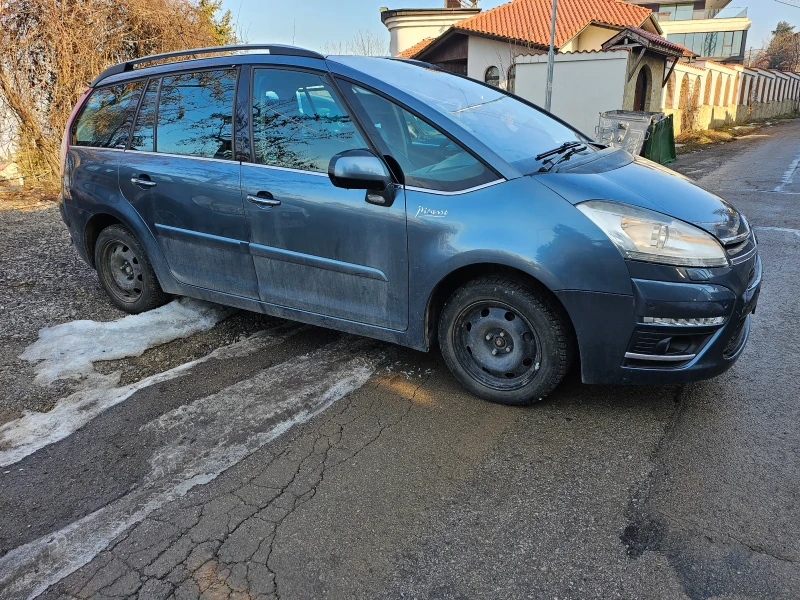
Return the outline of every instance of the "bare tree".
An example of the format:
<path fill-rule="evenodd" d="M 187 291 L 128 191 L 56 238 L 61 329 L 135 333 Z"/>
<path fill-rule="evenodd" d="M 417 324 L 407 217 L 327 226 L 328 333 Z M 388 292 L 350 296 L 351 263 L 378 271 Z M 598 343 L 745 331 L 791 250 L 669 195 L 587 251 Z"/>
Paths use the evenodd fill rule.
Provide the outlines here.
<path fill-rule="evenodd" d="M 126 0 L 0 0 L 0 107 L 5 107 L 15 128 L 16 160 L 27 176 L 54 182 L 59 170 L 58 149 L 65 122 L 72 108 L 89 81 L 110 64 L 165 51 L 221 44 L 235 38 L 230 12 L 216 18 L 221 5 L 218 0 Z"/>
<path fill-rule="evenodd" d="M 323 51 L 327 54 L 349 54 L 365 56 L 389 56 L 389 43 L 387 39 L 371 30 L 360 30 L 351 38 L 345 42 L 338 41 L 332 42 L 326 42 L 323 47 Z"/>

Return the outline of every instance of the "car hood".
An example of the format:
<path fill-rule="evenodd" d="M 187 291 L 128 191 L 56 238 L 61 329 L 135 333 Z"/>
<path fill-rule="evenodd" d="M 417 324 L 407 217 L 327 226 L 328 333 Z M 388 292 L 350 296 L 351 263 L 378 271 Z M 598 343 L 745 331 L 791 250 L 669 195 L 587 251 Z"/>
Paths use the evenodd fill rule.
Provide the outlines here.
<path fill-rule="evenodd" d="M 622 150 L 599 152 L 588 160 L 573 163 L 554 172 L 534 175 L 538 180 L 573 204 L 589 200 L 610 200 L 629 204 L 663 213 L 698 226 L 722 240 L 736 237 L 747 230 L 747 223 L 733 206 L 718 196 L 700 187 L 686 177 L 680 174 L 642 157 L 636 157 Z"/>

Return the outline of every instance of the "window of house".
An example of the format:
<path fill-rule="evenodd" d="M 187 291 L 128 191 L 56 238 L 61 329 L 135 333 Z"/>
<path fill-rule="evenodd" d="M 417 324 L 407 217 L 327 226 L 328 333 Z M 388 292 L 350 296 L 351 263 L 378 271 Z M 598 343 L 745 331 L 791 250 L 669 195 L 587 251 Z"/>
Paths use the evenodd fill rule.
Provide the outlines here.
<path fill-rule="evenodd" d="M 381 96 L 358 86 L 350 85 L 355 97 L 367 116 L 373 128 L 373 135 L 377 136 L 376 145 L 385 147 L 402 169 L 406 185 L 438 191 L 457 191 L 472 188 L 499 179 L 494 173 L 465 149 L 427 122 L 401 107 Z"/>
<path fill-rule="evenodd" d="M 91 95 L 75 125 L 73 145 L 107 148 L 124 148 L 127 144 L 132 117 L 144 85 L 144 80 L 96 89 Z"/>
<path fill-rule="evenodd" d="M 261 164 L 326 173 L 332 156 L 346 150 L 366 148 L 366 144 L 355 125 L 324 77 L 313 73 L 281 69 L 257 69 L 254 74 L 252 106 L 254 147 L 256 162 Z"/>
<path fill-rule="evenodd" d="M 489 84 L 495 87 L 499 87 L 500 81 L 500 76 L 499 69 L 494 66 L 490 66 L 485 72 L 484 81 Z"/>
<path fill-rule="evenodd" d="M 151 79 L 149 82 L 140 106 L 131 138 L 131 149 L 151 152 L 155 150 L 154 141 L 154 132 L 156 107 L 158 90 L 160 79 Z"/>
<path fill-rule="evenodd" d="M 512 92 L 510 93 L 515 93 L 516 71 L 516 65 L 512 65 L 508 70 L 507 75 L 507 91 Z"/>
<path fill-rule="evenodd" d="M 671 4 L 661 4 L 657 12 L 666 15 L 667 20 L 689 20 L 693 19 L 694 9 L 694 3 L 673 3 Z"/>
<path fill-rule="evenodd" d="M 730 31 L 728 32 L 703 32 L 683 34 L 671 34 L 667 36 L 668 40 L 684 46 L 700 56 L 725 58 L 733 56 L 740 56 L 742 52 L 743 31 Z"/>
<path fill-rule="evenodd" d="M 236 80 L 236 70 L 206 71 L 163 77 L 159 97 L 156 130 L 156 151 L 163 153 L 212 158 L 232 158 L 232 138 L 233 104 Z"/>

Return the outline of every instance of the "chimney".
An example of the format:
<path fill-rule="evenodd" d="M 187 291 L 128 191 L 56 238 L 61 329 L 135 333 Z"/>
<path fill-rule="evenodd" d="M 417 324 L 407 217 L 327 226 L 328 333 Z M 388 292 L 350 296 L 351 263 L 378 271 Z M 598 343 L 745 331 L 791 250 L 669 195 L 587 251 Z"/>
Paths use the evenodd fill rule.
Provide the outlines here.
<path fill-rule="evenodd" d="M 458 9 L 462 7 L 461 4 L 461 0 L 445 0 L 445 8 L 452 9 Z"/>

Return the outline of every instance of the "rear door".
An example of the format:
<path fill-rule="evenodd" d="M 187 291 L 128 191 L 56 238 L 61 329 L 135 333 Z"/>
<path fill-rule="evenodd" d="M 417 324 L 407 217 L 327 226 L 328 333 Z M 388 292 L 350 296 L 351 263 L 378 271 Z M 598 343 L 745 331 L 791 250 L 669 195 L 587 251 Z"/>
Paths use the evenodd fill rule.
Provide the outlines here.
<path fill-rule="evenodd" d="M 232 159 L 234 101 L 238 70 L 232 68 L 178 73 L 150 79 L 140 105 L 129 147 L 120 163 L 119 184 L 123 195 L 135 207 L 155 236 L 163 251 L 172 274 L 181 283 L 250 298 L 258 298 L 255 273 L 249 252 L 247 224 L 243 210 L 240 185 L 240 163 Z"/>
<path fill-rule="evenodd" d="M 408 273 L 406 215 L 403 190 L 398 187 L 392 206 L 379 206 L 367 203 L 365 190 L 347 190 L 334 187 L 326 174 L 331 157 L 344 150 L 369 147 L 324 73 L 283 67 L 253 68 L 251 113 L 254 162 L 242 164 L 242 187 L 251 235 L 250 249 L 257 270 L 260 299 L 273 304 L 395 330 L 405 330 L 408 322 Z"/>

